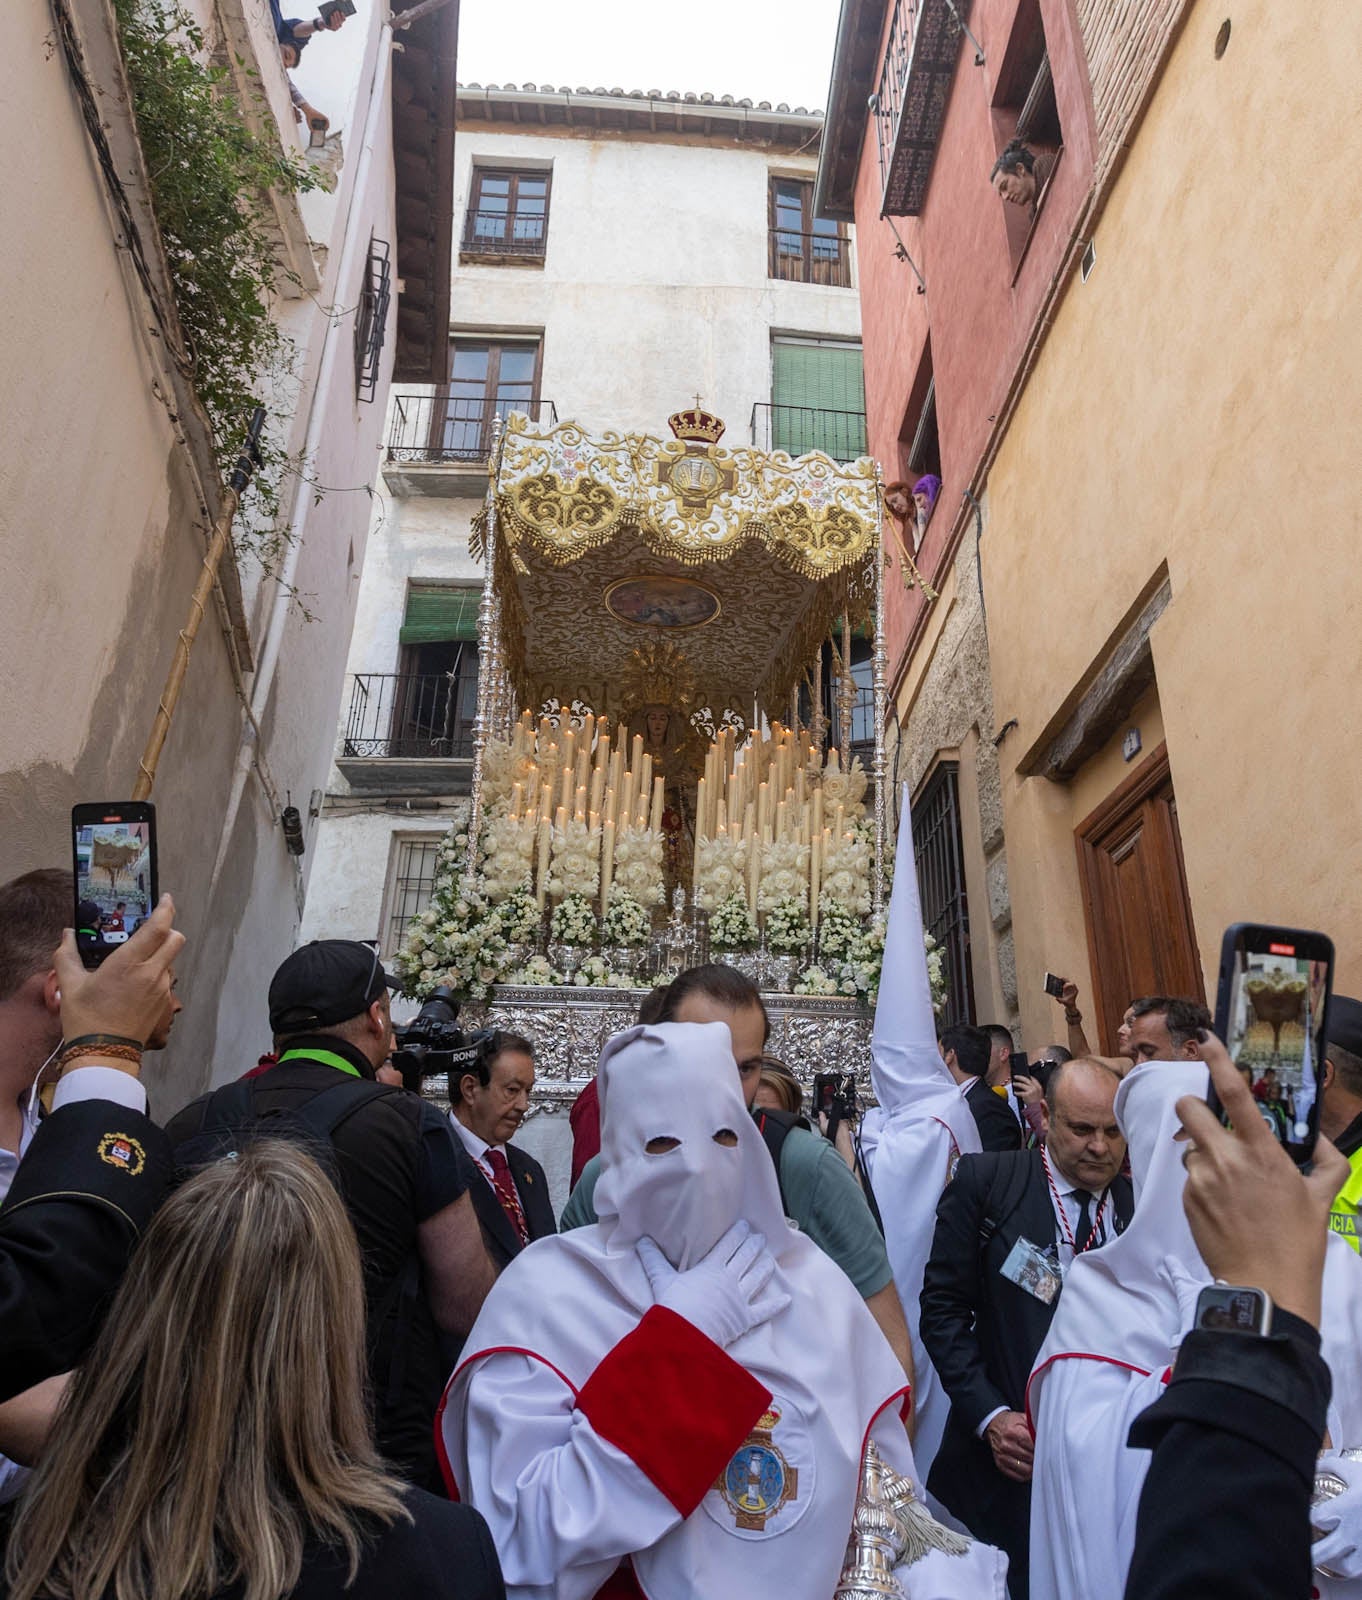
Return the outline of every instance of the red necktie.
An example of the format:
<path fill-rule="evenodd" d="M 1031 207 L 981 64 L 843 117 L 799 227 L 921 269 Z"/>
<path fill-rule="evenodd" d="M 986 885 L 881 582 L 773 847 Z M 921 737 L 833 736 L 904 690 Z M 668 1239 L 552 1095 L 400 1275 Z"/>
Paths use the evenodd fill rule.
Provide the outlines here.
<path fill-rule="evenodd" d="M 484 1158 L 487 1165 L 491 1168 L 493 1187 L 522 1244 L 529 1244 L 529 1233 L 520 1199 L 510 1172 L 506 1156 L 500 1149 L 489 1147 Z"/>

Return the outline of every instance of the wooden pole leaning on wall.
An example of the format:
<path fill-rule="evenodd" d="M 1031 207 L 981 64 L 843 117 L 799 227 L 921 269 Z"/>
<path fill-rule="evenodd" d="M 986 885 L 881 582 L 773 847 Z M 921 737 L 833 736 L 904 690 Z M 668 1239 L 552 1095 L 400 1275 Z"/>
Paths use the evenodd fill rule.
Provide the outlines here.
<path fill-rule="evenodd" d="M 172 661 L 161 695 L 150 736 L 142 754 L 132 799 L 148 800 L 154 784 L 158 763 L 173 717 L 187 671 L 190 653 L 204 614 L 206 603 L 218 578 L 219 567 L 231 533 L 231 527 L 242 496 L 260 459 L 260 438 L 265 418 L 264 407 L 255 407 L 243 448 L 234 466 L 202 562 L 202 567 L 190 600 L 189 614 L 178 636 Z"/>

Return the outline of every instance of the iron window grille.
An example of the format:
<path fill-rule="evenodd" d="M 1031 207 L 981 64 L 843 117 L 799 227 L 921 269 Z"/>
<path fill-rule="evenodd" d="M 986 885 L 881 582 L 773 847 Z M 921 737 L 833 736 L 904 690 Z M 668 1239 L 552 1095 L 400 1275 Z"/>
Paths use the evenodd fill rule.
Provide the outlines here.
<path fill-rule="evenodd" d="M 970 957 L 969 915 L 963 865 L 957 762 L 941 763 L 913 810 L 913 832 L 924 928 L 942 950 L 947 996 L 940 1028 L 976 1021 Z"/>
<path fill-rule="evenodd" d="M 375 400 L 391 295 L 391 253 L 389 243 L 371 236 L 355 322 L 354 343 L 357 400 L 370 404 Z"/>

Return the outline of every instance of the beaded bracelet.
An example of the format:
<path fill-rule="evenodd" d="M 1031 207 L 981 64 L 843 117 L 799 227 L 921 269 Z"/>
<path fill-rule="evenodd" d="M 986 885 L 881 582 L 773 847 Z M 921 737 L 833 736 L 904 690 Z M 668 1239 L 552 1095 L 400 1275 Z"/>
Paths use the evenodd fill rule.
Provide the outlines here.
<path fill-rule="evenodd" d="M 1067 1023 L 1076 1025 L 1083 1020 L 1081 1011 L 1075 1010 L 1065 1010 L 1065 1019 Z"/>
<path fill-rule="evenodd" d="M 65 1050 L 58 1059 L 57 1065 L 59 1072 L 64 1070 L 72 1061 L 89 1057 L 110 1058 L 128 1061 L 135 1064 L 140 1064 L 143 1052 L 141 1046 L 130 1044 L 118 1044 L 114 1045 L 76 1045 Z"/>
<path fill-rule="evenodd" d="M 71 1050 L 78 1046 L 96 1045 L 101 1046 L 126 1046 L 134 1048 L 140 1052 L 144 1047 L 143 1041 L 134 1038 L 107 1033 L 95 1032 L 63 1040 L 62 1045 L 63 1050 Z"/>

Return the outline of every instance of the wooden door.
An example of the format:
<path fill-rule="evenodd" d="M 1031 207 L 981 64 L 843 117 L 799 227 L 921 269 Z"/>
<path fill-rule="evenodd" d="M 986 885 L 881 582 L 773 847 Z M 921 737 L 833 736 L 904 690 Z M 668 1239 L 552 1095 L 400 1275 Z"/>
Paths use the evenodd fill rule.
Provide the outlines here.
<path fill-rule="evenodd" d="M 1116 1033 L 1127 1005 L 1136 998 L 1153 994 L 1204 1000 L 1203 981 L 1188 896 L 1176 805 L 1165 745 L 1160 745 L 1076 831 L 1100 1050 L 1111 1055 L 1117 1050 Z"/>

